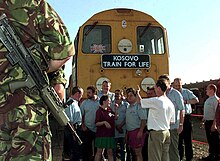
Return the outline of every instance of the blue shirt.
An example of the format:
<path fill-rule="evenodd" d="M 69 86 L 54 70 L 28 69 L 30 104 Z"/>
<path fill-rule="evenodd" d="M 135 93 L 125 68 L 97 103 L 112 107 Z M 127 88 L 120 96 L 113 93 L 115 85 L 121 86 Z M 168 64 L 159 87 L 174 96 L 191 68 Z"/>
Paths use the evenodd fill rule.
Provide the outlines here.
<path fill-rule="evenodd" d="M 81 113 L 80 109 L 78 105 L 78 101 L 74 100 L 73 98 L 69 98 L 68 101 L 71 99 L 73 100 L 73 102 L 69 107 L 65 108 L 65 112 L 69 118 L 71 123 L 74 124 L 78 123 L 76 124 L 81 125 L 82 119 Z"/>
<path fill-rule="evenodd" d="M 214 120 L 217 107 L 218 103 L 218 99 L 220 99 L 216 96 L 218 95 L 215 95 L 210 97 L 205 101 L 204 106 L 204 119 L 207 120 Z"/>
<path fill-rule="evenodd" d="M 85 126 L 91 130 L 91 131 L 96 132 L 96 127 L 95 122 L 96 112 L 99 108 L 99 99 L 95 100 L 89 99 L 87 99 L 83 101 L 80 107 L 81 113 L 83 117 L 84 115 L 84 124 L 87 125 Z"/>
<path fill-rule="evenodd" d="M 118 108 L 118 117 L 115 121 L 115 126 L 120 125 L 124 120 L 125 122 L 126 114 L 126 109 L 127 109 L 129 104 L 127 103 L 129 102 L 123 101 L 122 101 Z M 119 133 L 119 131 L 115 129 L 115 138 L 125 137 L 126 131 L 126 125 L 125 125 L 122 127 L 123 133 Z M 112 104 L 112 107 L 115 103 L 114 101 Z M 113 110 L 114 112 L 114 108 L 112 108 Z"/>
<path fill-rule="evenodd" d="M 112 92 L 108 92 L 108 94 L 107 94 L 111 101 L 112 103 L 115 99 L 115 94 Z M 101 89 L 99 92 L 98 90 L 98 94 L 97 94 L 99 98 L 99 99 L 104 95 Z"/>
<path fill-rule="evenodd" d="M 171 124 L 170 129 L 177 129 L 179 128 L 180 114 L 180 110 L 184 110 L 184 105 L 183 98 L 180 92 L 173 88 L 170 88 L 170 89 L 166 94 L 169 99 L 170 99 L 173 104 L 175 108 L 175 124 Z"/>
<path fill-rule="evenodd" d="M 129 105 L 126 111 L 126 128 L 128 131 L 132 131 L 138 128 L 140 128 L 141 124 L 141 120 L 146 120 L 147 118 L 147 116 L 146 109 L 141 108 L 140 104 L 136 103 L 132 105 Z"/>
<path fill-rule="evenodd" d="M 184 101 L 185 100 L 198 99 L 193 93 L 193 92 L 187 89 L 184 88 L 183 87 L 181 91 L 180 91 L 182 95 Z M 191 104 L 184 104 L 185 109 L 184 107 L 185 113 L 186 114 L 191 114 L 192 112 Z"/>

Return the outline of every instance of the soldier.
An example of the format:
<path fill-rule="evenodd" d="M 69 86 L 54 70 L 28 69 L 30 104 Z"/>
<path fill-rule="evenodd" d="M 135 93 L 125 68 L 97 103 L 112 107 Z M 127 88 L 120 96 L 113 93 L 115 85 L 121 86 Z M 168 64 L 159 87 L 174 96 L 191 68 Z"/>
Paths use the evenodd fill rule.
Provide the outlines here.
<path fill-rule="evenodd" d="M 1 146 L 0 149 L 0 160 L 32 160 L 39 161 L 43 160 L 45 161 L 52 160 L 51 153 L 51 137 L 48 122 L 48 108 L 38 94 L 25 87 L 17 89 L 13 92 L 8 88 L 7 88 L 10 83 L 25 80 L 27 76 L 23 71 L 19 65 L 12 66 L 5 57 L 8 52 L 1 42 L 0 45 L 0 60 L 1 64 L 0 69 L 0 83 L 1 81 L 0 94 L 0 141 Z M 58 15 L 45 0 L 34 1 L 14 0 L 0 1 L 0 15 L 5 14 L 13 25 L 17 31 L 17 33 L 26 47 L 29 48 L 39 43 L 46 51 L 44 55 L 48 62 L 49 68 L 47 69 L 47 73 L 58 70 L 74 53 L 72 43 L 66 28 Z M 43 60 L 40 54 L 35 50 L 37 52 L 32 52 L 34 57 L 39 64 Z"/>

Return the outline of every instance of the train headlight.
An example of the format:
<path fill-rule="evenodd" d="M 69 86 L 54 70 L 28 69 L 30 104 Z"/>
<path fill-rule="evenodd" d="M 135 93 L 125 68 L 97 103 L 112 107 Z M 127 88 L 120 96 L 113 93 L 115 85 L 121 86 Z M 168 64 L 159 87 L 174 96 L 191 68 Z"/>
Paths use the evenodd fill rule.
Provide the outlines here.
<path fill-rule="evenodd" d="M 128 39 L 123 39 L 121 40 L 120 40 L 118 44 L 118 48 L 121 53 L 129 53 L 132 49 L 132 42 Z"/>
<path fill-rule="evenodd" d="M 111 81 L 106 77 L 100 77 L 96 82 L 96 87 L 99 91 L 100 90 L 102 89 L 102 85 L 103 81 L 106 81 L 104 80 L 109 81 Z"/>
<path fill-rule="evenodd" d="M 148 87 L 151 87 L 155 85 L 155 82 L 153 78 L 149 77 L 145 78 L 144 78 L 141 83 L 141 88 L 146 92 Z"/>

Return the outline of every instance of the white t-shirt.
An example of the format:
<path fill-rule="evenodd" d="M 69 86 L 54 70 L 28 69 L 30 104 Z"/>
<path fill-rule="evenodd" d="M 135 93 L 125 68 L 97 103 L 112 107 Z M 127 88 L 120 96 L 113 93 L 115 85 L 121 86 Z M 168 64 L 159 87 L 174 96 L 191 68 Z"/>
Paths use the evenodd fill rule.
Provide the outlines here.
<path fill-rule="evenodd" d="M 166 130 L 170 129 L 170 123 L 175 123 L 175 109 L 173 104 L 168 97 L 164 96 L 159 96 L 161 97 L 156 97 L 144 99 L 141 100 L 141 107 L 144 108 L 149 108 L 147 126 L 150 131 L 151 129 L 154 130 L 158 131 L 159 130 Z"/>

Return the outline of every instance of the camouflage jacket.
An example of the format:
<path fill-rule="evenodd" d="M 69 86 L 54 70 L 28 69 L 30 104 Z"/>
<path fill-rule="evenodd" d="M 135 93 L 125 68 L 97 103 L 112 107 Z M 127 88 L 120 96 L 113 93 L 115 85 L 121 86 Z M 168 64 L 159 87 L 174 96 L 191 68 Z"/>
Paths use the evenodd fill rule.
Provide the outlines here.
<path fill-rule="evenodd" d="M 43 0 L 0 0 L 0 15 L 4 13 L 6 14 L 10 21 L 19 33 L 19 36 L 26 47 L 30 47 L 37 43 L 41 44 L 47 52 L 45 56 L 48 59 L 59 60 L 67 58 L 69 56 L 73 55 L 73 46 L 66 28 L 62 21 L 58 15 L 48 3 Z M 14 66 L 12 67 L 5 57 L 5 53 L 8 52 L 0 41 L 0 113 L 4 113 L 15 107 L 25 104 L 33 104 L 40 101 L 41 103 L 41 99 L 37 95 L 29 94 L 25 89 L 21 89 L 17 90 L 13 93 L 7 90 L 4 90 L 4 86 L 13 81 L 23 80 L 27 77 L 19 66 Z M 39 59 L 38 53 L 36 51 L 34 54 L 35 58 Z"/>
<path fill-rule="evenodd" d="M 67 82 L 66 78 L 65 80 L 64 68 L 60 68 L 60 69 L 54 72 L 48 74 L 49 79 L 50 83 L 51 86 L 55 86 L 57 84 L 63 84 L 64 86 L 64 88 Z"/>

